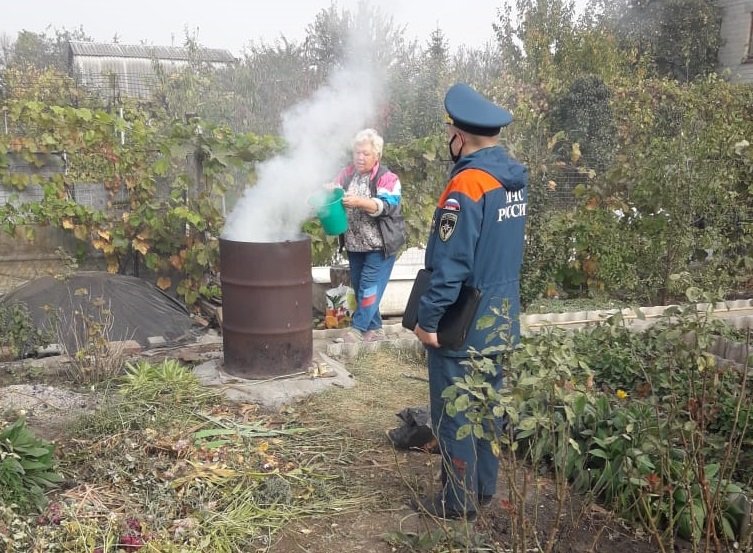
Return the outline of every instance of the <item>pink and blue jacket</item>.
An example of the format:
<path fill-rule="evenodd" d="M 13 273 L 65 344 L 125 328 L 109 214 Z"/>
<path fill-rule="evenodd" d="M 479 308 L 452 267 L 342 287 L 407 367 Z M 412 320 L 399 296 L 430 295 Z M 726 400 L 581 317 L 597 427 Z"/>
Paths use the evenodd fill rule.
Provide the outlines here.
<path fill-rule="evenodd" d="M 398 176 L 383 165 L 379 163 L 371 170 L 370 187 L 371 197 L 376 200 L 379 205 L 379 210 L 373 216 L 377 221 L 384 245 L 384 255 L 388 257 L 396 254 L 405 243 L 405 225 L 401 210 L 401 186 Z M 336 177 L 335 183 L 346 191 L 355 173 L 355 167 L 351 164 L 344 168 Z"/>

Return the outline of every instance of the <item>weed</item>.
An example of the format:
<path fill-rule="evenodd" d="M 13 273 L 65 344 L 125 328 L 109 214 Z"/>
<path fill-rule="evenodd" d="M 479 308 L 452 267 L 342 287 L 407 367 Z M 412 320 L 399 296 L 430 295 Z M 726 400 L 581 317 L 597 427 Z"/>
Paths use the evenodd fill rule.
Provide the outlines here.
<path fill-rule="evenodd" d="M 66 365 L 67 376 L 76 384 L 91 384 L 106 381 L 121 373 L 125 357 L 122 341 L 110 342 L 114 323 L 114 317 L 109 304 L 102 298 L 89 298 L 88 302 L 82 303 L 80 307 L 74 308 L 70 314 L 61 309 L 55 315 L 55 326 L 58 342 L 64 346 L 71 363 Z M 74 293 L 88 293 L 85 289 Z"/>
<path fill-rule="evenodd" d="M 41 509 L 46 502 L 45 491 L 62 481 L 62 477 L 53 471 L 54 463 L 53 457 L 54 445 L 35 437 L 27 427 L 25 418 L 20 418 L 0 431 L 0 497 L 3 503 L 13 503 L 26 510 L 33 508 Z"/>
<path fill-rule="evenodd" d="M 26 305 L 22 303 L 0 304 L 0 348 L 8 348 L 14 358 L 25 358 L 41 347 L 49 345 L 50 341 L 50 333 L 36 326 Z"/>
<path fill-rule="evenodd" d="M 153 364 L 142 361 L 135 364 L 126 363 L 126 373 L 118 383 L 117 393 L 113 396 L 95 413 L 82 418 L 74 430 L 76 434 L 91 438 L 103 438 L 126 431 L 170 426 L 180 422 L 197 420 L 197 413 L 200 408 L 219 402 L 219 393 L 203 387 L 192 372 L 175 360 L 168 359 L 158 364 Z"/>

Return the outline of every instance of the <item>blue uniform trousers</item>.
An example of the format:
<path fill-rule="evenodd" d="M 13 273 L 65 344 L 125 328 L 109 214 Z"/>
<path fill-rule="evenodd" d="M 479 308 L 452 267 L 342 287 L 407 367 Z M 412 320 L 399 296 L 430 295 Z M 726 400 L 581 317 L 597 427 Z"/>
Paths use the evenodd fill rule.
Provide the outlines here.
<path fill-rule="evenodd" d="M 457 429 L 469 422 L 464 413 L 459 413 L 454 417 L 450 417 L 445 410 L 445 401 L 442 397 L 442 392 L 453 383 L 453 379 L 463 377 L 466 372 L 466 366 L 460 363 L 468 359 L 443 356 L 435 348 L 427 348 L 432 426 L 438 441 L 442 457 L 443 498 L 446 508 L 459 512 L 475 512 L 480 496 L 493 496 L 496 490 L 499 460 L 491 451 L 490 441 L 475 438 L 472 433 L 461 441 L 456 439 Z M 502 384 L 502 367 L 497 367 L 496 375 L 488 381 L 498 390 Z"/>
<path fill-rule="evenodd" d="M 379 305 L 389 280 L 397 256 L 385 256 L 382 251 L 360 252 L 354 252 L 348 251 L 348 257 L 351 281 L 357 300 L 357 307 L 352 316 L 351 324 L 353 328 L 363 332 L 382 328 L 382 321 L 379 309 Z"/>

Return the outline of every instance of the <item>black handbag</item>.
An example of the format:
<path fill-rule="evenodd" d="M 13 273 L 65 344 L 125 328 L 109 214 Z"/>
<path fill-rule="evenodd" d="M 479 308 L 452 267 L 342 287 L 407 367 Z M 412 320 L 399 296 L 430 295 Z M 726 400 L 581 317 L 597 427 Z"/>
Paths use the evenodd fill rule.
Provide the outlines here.
<path fill-rule="evenodd" d="M 450 306 L 440 320 L 437 331 L 439 344 L 446 349 L 459 349 L 465 343 L 469 330 L 475 319 L 476 312 L 481 298 L 481 291 L 474 287 L 463 284 L 456 302 Z M 426 269 L 420 269 L 417 274 L 402 319 L 402 327 L 413 331 L 418 323 L 418 309 L 421 296 L 429 289 L 432 272 Z"/>

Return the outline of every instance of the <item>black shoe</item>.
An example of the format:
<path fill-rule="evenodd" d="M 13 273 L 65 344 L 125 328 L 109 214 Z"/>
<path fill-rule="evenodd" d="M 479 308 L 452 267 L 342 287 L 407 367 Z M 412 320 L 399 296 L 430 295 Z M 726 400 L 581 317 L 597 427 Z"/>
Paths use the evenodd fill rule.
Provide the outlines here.
<path fill-rule="evenodd" d="M 480 495 L 478 501 L 480 506 L 484 507 L 489 506 L 492 502 L 495 496 L 491 495 Z"/>
<path fill-rule="evenodd" d="M 452 520 L 465 520 L 470 522 L 475 521 L 477 514 L 475 511 L 466 511 L 468 512 L 459 511 L 446 507 L 444 502 L 440 496 L 424 496 L 411 500 L 411 507 L 419 513 L 426 514 L 433 517 Z"/>

